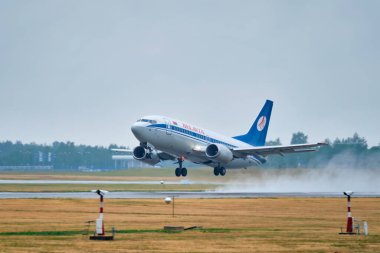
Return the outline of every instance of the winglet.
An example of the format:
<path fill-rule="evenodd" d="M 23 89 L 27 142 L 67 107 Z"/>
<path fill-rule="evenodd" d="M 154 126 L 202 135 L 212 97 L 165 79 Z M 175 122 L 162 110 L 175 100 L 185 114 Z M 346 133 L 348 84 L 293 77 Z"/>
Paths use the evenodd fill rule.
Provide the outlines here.
<path fill-rule="evenodd" d="M 273 101 L 267 99 L 262 109 L 251 127 L 247 134 L 233 137 L 234 138 L 241 141 L 254 146 L 264 146 L 266 138 L 270 120 L 272 108 L 273 106 Z"/>

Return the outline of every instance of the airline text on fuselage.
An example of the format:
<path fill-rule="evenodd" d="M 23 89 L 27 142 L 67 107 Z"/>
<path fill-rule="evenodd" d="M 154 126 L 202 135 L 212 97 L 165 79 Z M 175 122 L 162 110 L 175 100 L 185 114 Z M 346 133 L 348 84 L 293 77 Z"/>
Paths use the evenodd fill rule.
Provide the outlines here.
<path fill-rule="evenodd" d="M 204 131 L 203 130 L 193 126 L 191 126 L 187 124 L 182 123 L 182 127 L 186 129 L 197 133 L 202 134 L 204 135 Z"/>

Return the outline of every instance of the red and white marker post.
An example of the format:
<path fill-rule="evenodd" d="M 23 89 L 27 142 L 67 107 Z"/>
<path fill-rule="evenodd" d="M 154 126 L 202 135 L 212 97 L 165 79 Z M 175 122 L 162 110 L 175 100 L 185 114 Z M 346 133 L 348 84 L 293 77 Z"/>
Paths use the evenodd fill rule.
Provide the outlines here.
<path fill-rule="evenodd" d="M 97 235 L 104 235 L 104 223 L 103 210 L 104 206 L 103 197 L 104 199 L 103 195 L 100 195 L 100 210 L 99 219 L 101 223 L 101 230 L 96 232 L 99 234 Z"/>
<path fill-rule="evenodd" d="M 343 194 L 347 196 L 347 202 L 348 206 L 347 212 L 348 210 L 347 218 L 347 222 L 346 233 L 353 233 L 353 221 L 351 213 L 351 195 L 354 193 L 351 191 L 347 191 Z"/>
<path fill-rule="evenodd" d="M 97 189 L 99 190 L 92 190 L 92 192 L 97 193 L 100 197 L 100 208 L 99 217 L 96 221 L 96 234 L 99 235 L 103 236 L 105 235 L 104 224 L 104 219 L 103 215 L 104 207 L 104 195 L 109 192 L 108 191 Z"/>

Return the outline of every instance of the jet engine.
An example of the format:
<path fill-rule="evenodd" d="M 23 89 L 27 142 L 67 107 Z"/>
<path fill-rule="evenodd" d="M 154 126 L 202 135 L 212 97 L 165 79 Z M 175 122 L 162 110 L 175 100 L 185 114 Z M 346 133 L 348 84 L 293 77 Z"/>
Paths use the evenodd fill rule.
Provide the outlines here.
<path fill-rule="evenodd" d="M 133 149 L 133 155 L 134 159 L 139 160 L 148 164 L 153 165 L 158 164 L 156 163 L 160 162 L 160 158 L 158 156 L 156 151 L 147 149 L 142 146 L 138 146 Z"/>
<path fill-rule="evenodd" d="M 221 144 L 212 144 L 208 145 L 205 152 L 207 157 L 214 161 L 221 162 L 219 163 L 225 164 L 229 162 L 233 159 L 233 154 L 230 149 L 225 146 Z"/>

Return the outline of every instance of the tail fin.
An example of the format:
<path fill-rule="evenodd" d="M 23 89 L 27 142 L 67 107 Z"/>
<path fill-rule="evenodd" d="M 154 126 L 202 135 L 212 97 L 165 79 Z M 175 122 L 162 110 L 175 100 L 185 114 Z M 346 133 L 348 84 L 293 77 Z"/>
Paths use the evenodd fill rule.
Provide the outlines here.
<path fill-rule="evenodd" d="M 233 137 L 233 138 L 254 146 L 263 146 L 265 145 L 266 137 L 269 125 L 273 103 L 272 101 L 268 100 L 266 100 L 266 102 L 263 107 L 253 124 L 247 134 Z"/>

